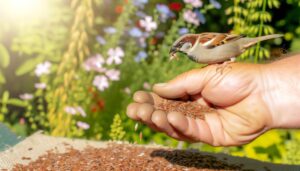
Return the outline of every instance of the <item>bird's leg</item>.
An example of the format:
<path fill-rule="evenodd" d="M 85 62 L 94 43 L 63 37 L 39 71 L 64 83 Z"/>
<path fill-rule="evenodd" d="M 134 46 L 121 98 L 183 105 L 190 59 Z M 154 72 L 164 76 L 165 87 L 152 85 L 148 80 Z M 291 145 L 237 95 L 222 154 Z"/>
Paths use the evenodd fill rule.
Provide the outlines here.
<path fill-rule="evenodd" d="M 233 58 L 230 58 L 230 61 L 226 61 L 221 64 L 217 66 L 216 71 L 217 73 L 219 70 L 222 75 L 223 73 L 223 72 L 228 66 L 229 69 L 233 68 L 228 64 L 234 63 L 236 58 L 235 57 L 231 57 Z"/>

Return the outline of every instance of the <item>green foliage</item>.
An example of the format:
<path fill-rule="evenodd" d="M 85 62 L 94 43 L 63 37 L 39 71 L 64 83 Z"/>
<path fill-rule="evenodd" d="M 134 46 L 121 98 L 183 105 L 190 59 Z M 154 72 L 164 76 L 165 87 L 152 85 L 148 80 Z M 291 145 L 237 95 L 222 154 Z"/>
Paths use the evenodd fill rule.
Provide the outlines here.
<path fill-rule="evenodd" d="M 293 164 L 300 164 L 300 132 L 295 130 L 294 131 L 290 131 L 291 137 L 291 139 L 287 140 L 285 143 L 286 151 L 286 155 L 283 156 L 283 161 L 284 163 Z"/>
<path fill-rule="evenodd" d="M 124 137 L 126 132 L 124 130 L 123 125 L 122 127 L 122 122 L 121 118 L 119 114 L 117 114 L 114 116 L 113 123 L 111 125 L 111 130 L 109 135 L 112 140 L 123 140 Z"/>
<path fill-rule="evenodd" d="M 10 60 L 8 49 L 7 51 L 6 47 L 3 46 L 5 45 L 0 44 L 0 65 L 2 68 L 6 68 L 9 64 L 9 60 Z"/>
<path fill-rule="evenodd" d="M 238 34 L 244 34 L 250 36 L 256 37 L 264 35 L 273 34 L 274 32 L 274 28 L 266 23 L 272 22 L 272 16 L 268 9 L 279 8 L 280 4 L 279 0 L 254 0 L 250 2 L 245 3 L 238 0 L 234 0 L 234 5 L 226 9 L 226 14 L 232 16 L 228 18 L 228 24 L 233 24 L 233 31 Z M 262 47 L 260 42 L 256 46 L 251 48 L 241 55 L 242 60 L 246 58 L 254 59 L 255 63 L 264 58 L 270 58 L 270 52 L 266 48 Z"/>
<path fill-rule="evenodd" d="M 9 53 L 6 47 L 0 43 L 0 85 L 4 83 L 5 83 L 5 78 L 1 70 L 1 68 L 5 68 L 9 65 L 9 61 L 10 59 Z"/>
<path fill-rule="evenodd" d="M 178 38 L 180 28 L 187 28 L 192 33 L 203 31 L 226 32 L 230 27 L 222 23 L 226 22 L 223 9 L 228 6 L 226 13 L 229 17 L 228 22 L 233 28 L 233 32 L 250 36 L 259 36 L 274 33 L 277 25 L 282 26 L 288 25 L 288 20 L 280 21 L 275 26 L 272 10 L 279 8 L 279 0 L 255 0 L 245 3 L 238 0 L 222 3 L 222 10 L 217 10 L 212 4 L 203 1 L 205 5 L 197 10 L 190 5 L 186 5 L 179 13 L 174 11 L 174 17 L 165 22 L 161 21 L 159 10 L 151 8 L 164 1 L 152 1 L 143 11 L 147 15 L 152 16 L 159 28 L 155 31 L 148 32 L 145 38 L 146 47 L 142 47 L 139 40 L 128 35 L 128 31 L 133 27 L 138 27 L 140 18 L 135 14 L 142 10 L 129 1 L 75 0 L 67 1 L 49 0 L 49 5 L 52 10 L 48 19 L 38 21 L 14 23 L 0 19 L 4 26 L 0 28 L 0 84 L 6 80 L 6 84 L 0 87 L 1 96 L 0 101 L 0 120 L 9 123 L 10 128 L 22 135 L 30 134 L 35 131 L 41 129 L 50 135 L 105 140 L 111 139 L 142 143 L 153 142 L 171 146 L 182 145 L 178 142 L 161 133 L 155 133 L 145 125 L 140 125 L 138 131 L 134 130 L 135 122 L 131 120 L 124 114 L 127 106 L 132 100 L 133 93 L 138 90 L 145 90 L 150 91 L 152 85 L 158 82 L 165 82 L 179 74 L 191 69 L 201 67 L 197 64 L 190 62 L 186 57 L 180 56 L 180 61 L 169 61 L 169 49 L 172 43 Z M 279 131 L 273 131 L 242 147 L 230 148 L 217 148 L 205 145 L 198 147 L 202 150 L 220 152 L 226 152 L 236 155 L 245 156 L 267 161 L 281 162 L 285 155 L 286 133 Z M 98 90 L 93 83 L 95 76 L 107 76 L 105 72 L 87 71 L 82 66 L 85 61 L 95 55 L 101 55 L 105 60 L 109 57 L 108 50 L 121 46 L 125 53 L 121 64 L 105 65 L 106 69 L 116 69 L 120 71 L 120 80 L 108 82 L 109 87 L 104 90 Z M 256 60 L 270 57 L 269 46 L 262 47 L 258 45 L 247 52 L 242 56 L 242 60 Z M 196 10 L 204 14 L 207 20 L 198 27 L 185 21 L 183 14 L 187 10 Z M 50 73 L 40 76 L 33 77 L 37 65 L 46 61 L 51 62 Z M 289 28 L 285 40 L 297 40 L 293 38 L 300 35 L 300 26 Z M 24 84 L 21 90 L 16 90 L 9 77 L 12 72 L 15 80 L 26 77 L 30 81 L 15 84 Z M 18 100 L 18 94 L 26 92 L 32 92 L 33 99 L 27 100 Z M 137 53 L 142 50 L 149 56 L 139 62 L 135 60 Z M 34 83 L 44 83 L 46 88 L 24 89 L 26 85 L 33 87 Z M 112 34 L 104 33 L 103 28 L 109 26 L 116 28 L 116 32 Z M 107 44 L 99 44 L 95 38 L 102 34 Z M 117 13 L 113 10 L 117 5 L 122 6 L 122 13 Z M 292 45 L 293 49 L 297 49 L 299 43 L 294 41 Z M 158 31 L 165 33 L 161 38 L 157 38 Z M 299 2 L 291 0 L 290 4 Z M 289 157 L 286 162 L 293 161 Z M 183 147 L 189 146 L 186 142 Z M 219 17 L 221 21 L 215 22 Z M 66 109 L 72 108 L 71 112 Z"/>
<path fill-rule="evenodd" d="M 34 70 L 34 69 L 37 65 L 43 61 L 44 61 L 44 57 L 42 57 L 44 56 L 40 57 L 29 59 L 26 61 L 20 66 L 18 68 L 15 73 L 18 76 L 20 76 L 28 73 Z"/>

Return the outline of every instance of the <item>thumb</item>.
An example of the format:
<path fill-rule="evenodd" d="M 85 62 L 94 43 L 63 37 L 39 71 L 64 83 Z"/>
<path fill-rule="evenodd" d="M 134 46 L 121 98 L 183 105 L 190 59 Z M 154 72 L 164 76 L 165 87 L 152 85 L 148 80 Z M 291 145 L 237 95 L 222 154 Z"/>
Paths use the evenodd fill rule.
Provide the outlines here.
<path fill-rule="evenodd" d="M 210 67 L 206 67 L 203 69 L 195 69 L 182 74 L 178 76 L 174 79 L 166 83 L 159 83 L 154 85 L 153 90 L 155 93 L 162 97 L 171 99 L 183 97 L 187 95 L 195 95 L 201 92 L 203 89 L 208 80 L 208 76 L 212 74 Z"/>

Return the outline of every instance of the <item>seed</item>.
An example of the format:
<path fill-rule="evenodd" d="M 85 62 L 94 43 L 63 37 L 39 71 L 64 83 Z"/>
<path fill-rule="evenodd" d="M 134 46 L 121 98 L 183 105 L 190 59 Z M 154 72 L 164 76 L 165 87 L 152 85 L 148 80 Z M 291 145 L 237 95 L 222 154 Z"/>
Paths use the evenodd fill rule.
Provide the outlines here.
<path fill-rule="evenodd" d="M 236 170 L 243 170 L 241 165 L 237 165 L 229 164 L 225 161 L 219 160 L 214 156 L 204 155 L 196 150 L 178 150 L 155 148 L 148 148 L 132 144 L 114 143 L 109 143 L 106 148 L 94 148 L 90 146 L 81 151 L 74 149 L 71 146 L 66 153 L 59 153 L 53 150 L 47 152 L 36 160 L 31 162 L 27 165 L 18 164 L 14 166 L 13 171 L 26 170 L 81 170 L 85 171 L 92 170 L 122 170 L 126 171 L 153 170 L 168 170 L 175 171 L 179 170 L 194 171 L 213 171 Z"/>

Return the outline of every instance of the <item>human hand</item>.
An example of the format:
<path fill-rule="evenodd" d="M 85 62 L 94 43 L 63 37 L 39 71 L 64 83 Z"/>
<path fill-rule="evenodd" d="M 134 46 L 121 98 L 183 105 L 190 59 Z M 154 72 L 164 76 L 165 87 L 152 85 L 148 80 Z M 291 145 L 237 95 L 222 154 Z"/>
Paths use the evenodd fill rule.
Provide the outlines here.
<path fill-rule="evenodd" d="M 176 78 L 165 84 L 156 84 L 153 88 L 153 92 L 149 93 L 141 91 L 135 93 L 134 98 L 135 102 L 130 104 L 127 109 L 127 113 L 130 118 L 145 123 L 154 130 L 164 132 L 168 135 L 176 139 L 194 142 L 202 142 L 216 146 L 242 145 L 250 142 L 269 129 L 279 127 L 287 127 L 288 122 L 282 122 L 279 112 L 273 112 L 280 100 L 276 98 L 277 93 L 283 92 L 290 88 L 282 86 L 278 87 L 273 85 L 283 78 L 269 78 L 273 76 L 273 72 L 269 72 L 272 68 L 265 65 L 253 64 L 244 64 L 234 63 L 222 73 L 216 72 L 216 65 L 206 67 L 202 69 L 196 69 L 180 75 Z M 178 112 L 166 112 L 154 109 L 154 104 L 160 103 L 164 99 L 188 99 L 187 98 L 195 100 L 200 104 L 214 107 L 216 110 L 212 113 L 205 113 L 205 120 L 189 118 Z M 286 97 L 285 100 L 290 101 Z M 279 72 L 281 67 L 278 67 Z M 287 94 L 280 94 L 283 96 Z"/>

